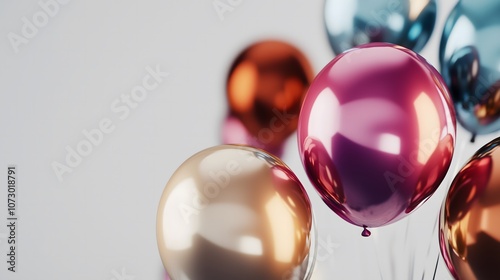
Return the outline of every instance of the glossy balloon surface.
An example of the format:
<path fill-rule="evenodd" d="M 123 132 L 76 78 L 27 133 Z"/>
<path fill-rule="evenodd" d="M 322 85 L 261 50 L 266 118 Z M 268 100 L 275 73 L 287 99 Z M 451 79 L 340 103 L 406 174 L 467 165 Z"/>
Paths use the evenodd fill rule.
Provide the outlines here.
<path fill-rule="evenodd" d="M 248 132 L 260 143 L 256 146 L 279 147 L 296 130 L 300 108 L 305 93 L 313 77 L 312 68 L 303 54 L 296 48 L 290 44 L 278 41 L 263 41 L 250 46 L 237 57 L 230 70 L 227 81 L 227 96 L 231 115 L 240 120 Z"/>
<path fill-rule="evenodd" d="M 324 9 L 325 23 L 330 44 L 334 52 L 338 54 L 358 45 L 375 42 L 386 42 L 404 46 L 417 52 L 423 49 L 433 31 L 436 19 L 436 1 L 430 0 L 326 0 Z"/>
<path fill-rule="evenodd" d="M 310 201 L 303 187 L 291 170 L 279 159 L 255 148 L 232 145 L 221 145 L 201 151 L 187 160 L 176 170 L 167 184 L 160 202 L 157 219 L 157 237 L 160 254 L 165 267 L 172 280 L 255 279 L 271 280 L 280 279 L 309 279 L 315 255 L 315 234 Z"/>
<path fill-rule="evenodd" d="M 455 177 L 445 201 L 441 210 L 440 223 L 440 238 L 441 250 L 448 268 L 457 279 L 467 280 L 482 279 L 498 279 L 500 272 L 500 138 L 497 138 L 480 149 Z"/>
<path fill-rule="evenodd" d="M 484 134 L 499 131 L 500 125 L 500 42 L 498 38 L 500 34 L 500 1 L 494 0 L 466 0 L 458 2 L 446 22 L 441 40 L 440 51 L 441 73 L 450 90 L 459 122 L 468 130 L 474 134 Z"/>
<path fill-rule="evenodd" d="M 327 205 L 340 216 L 355 225 L 373 227 L 381 226 L 403 218 L 428 198 L 437 189 L 448 169 L 453 155 L 455 136 L 455 114 L 445 86 L 436 70 L 417 54 L 403 47 L 382 43 L 373 43 L 353 49 L 338 56 L 321 71 L 313 82 L 306 96 L 300 115 L 298 131 L 298 142 L 301 158 L 307 174 Z"/>

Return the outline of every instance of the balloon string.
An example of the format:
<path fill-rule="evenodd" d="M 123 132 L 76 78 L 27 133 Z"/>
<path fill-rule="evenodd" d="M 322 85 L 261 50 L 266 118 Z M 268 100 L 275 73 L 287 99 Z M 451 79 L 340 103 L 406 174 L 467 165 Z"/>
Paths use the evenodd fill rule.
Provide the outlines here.
<path fill-rule="evenodd" d="M 411 245 L 409 248 L 410 243 L 409 240 L 410 242 L 409 234 L 411 233 L 410 228 L 412 218 L 411 214 L 408 218 L 407 216 L 407 221 L 405 232 L 405 239 L 403 249 L 403 253 L 404 255 L 407 251 L 411 251 Z M 413 260 L 415 253 L 415 251 L 413 250 L 410 255 L 410 262 L 409 267 L 411 267 L 410 274 L 411 275 L 410 279 L 413 278 L 413 274 L 415 262 Z M 394 276 L 393 279 L 395 279 Z"/>
<path fill-rule="evenodd" d="M 432 244 L 433 246 L 432 238 L 437 235 L 437 231 L 439 220 L 439 215 L 437 215 L 435 221 L 431 235 L 431 241 L 427 252 L 426 259 L 430 259 L 429 258 L 431 254 L 431 249 L 433 248 Z M 424 270 L 422 276 L 422 280 L 426 279 L 425 278 L 426 270 L 424 266 Z M 439 253 L 440 253 L 438 249 L 438 259 L 439 257 Z"/>
<path fill-rule="evenodd" d="M 438 251 L 438 257 L 437 255 L 436 263 L 434 271 L 433 278 L 431 279 L 435 280 L 436 279 L 436 275 L 439 262 L 439 258 L 440 256 Z"/>

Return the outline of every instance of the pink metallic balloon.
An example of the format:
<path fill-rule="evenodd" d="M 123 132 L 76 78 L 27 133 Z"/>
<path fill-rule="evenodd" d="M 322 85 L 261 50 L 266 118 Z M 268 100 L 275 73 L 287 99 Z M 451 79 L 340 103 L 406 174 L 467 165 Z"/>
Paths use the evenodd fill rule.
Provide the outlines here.
<path fill-rule="evenodd" d="M 385 43 L 372 43 L 353 49 L 338 56 L 323 69 L 314 80 L 306 96 L 300 114 L 298 130 L 298 142 L 301 158 L 307 174 L 326 204 L 343 219 L 358 226 L 371 227 L 382 226 L 403 218 L 433 194 L 443 179 L 450 165 L 454 148 L 456 128 L 455 114 L 448 92 L 438 72 L 419 55 L 403 47 Z M 363 235 L 370 235 L 366 230 Z"/>

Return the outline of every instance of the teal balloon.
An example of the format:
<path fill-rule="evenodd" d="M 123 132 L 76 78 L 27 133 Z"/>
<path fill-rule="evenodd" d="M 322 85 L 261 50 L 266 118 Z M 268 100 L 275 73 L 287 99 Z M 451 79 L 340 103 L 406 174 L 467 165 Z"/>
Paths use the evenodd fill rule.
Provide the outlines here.
<path fill-rule="evenodd" d="M 336 54 L 339 54 L 358 45 L 375 42 L 387 42 L 403 46 L 416 52 L 421 51 L 426 44 L 432 33 L 436 22 L 436 4 L 435 0 L 422 0 L 418 1 L 412 0 L 326 0 L 324 8 L 324 17 L 326 29 L 331 47 Z"/>
<path fill-rule="evenodd" d="M 462 0 L 454 8 L 446 21 L 441 40 L 439 56 L 441 67 L 441 73 L 451 93 L 459 123 L 474 135 L 491 133 L 500 130 L 500 4 L 500 0 Z"/>

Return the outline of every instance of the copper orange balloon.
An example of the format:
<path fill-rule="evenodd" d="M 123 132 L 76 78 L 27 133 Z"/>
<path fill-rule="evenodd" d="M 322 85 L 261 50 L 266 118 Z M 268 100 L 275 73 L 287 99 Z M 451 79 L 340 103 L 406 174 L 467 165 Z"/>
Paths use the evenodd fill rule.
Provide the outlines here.
<path fill-rule="evenodd" d="M 315 232 L 310 201 L 302 185 L 290 169 L 279 159 L 259 149 L 244 146 L 230 145 L 222 145 L 203 150 L 185 161 L 174 173 L 167 184 L 160 202 L 157 219 L 157 237 L 160 254 L 165 267 L 172 280 L 196 280 L 233 279 L 244 280 L 309 279 L 315 255 Z"/>
<path fill-rule="evenodd" d="M 277 41 L 264 41 L 253 45 L 244 50 L 236 59 L 231 68 L 228 76 L 226 90 L 231 113 L 242 122 L 251 135 L 264 145 L 275 147 L 279 147 L 296 128 L 301 104 L 306 91 L 313 76 L 312 70 L 305 56 L 296 48 L 286 43 Z"/>
<path fill-rule="evenodd" d="M 497 138 L 480 149 L 462 169 L 454 179 L 442 208 L 440 219 L 440 237 L 441 251 L 448 267 L 456 279 L 468 280 L 481 279 L 498 279 L 500 274 L 500 138 Z"/>

